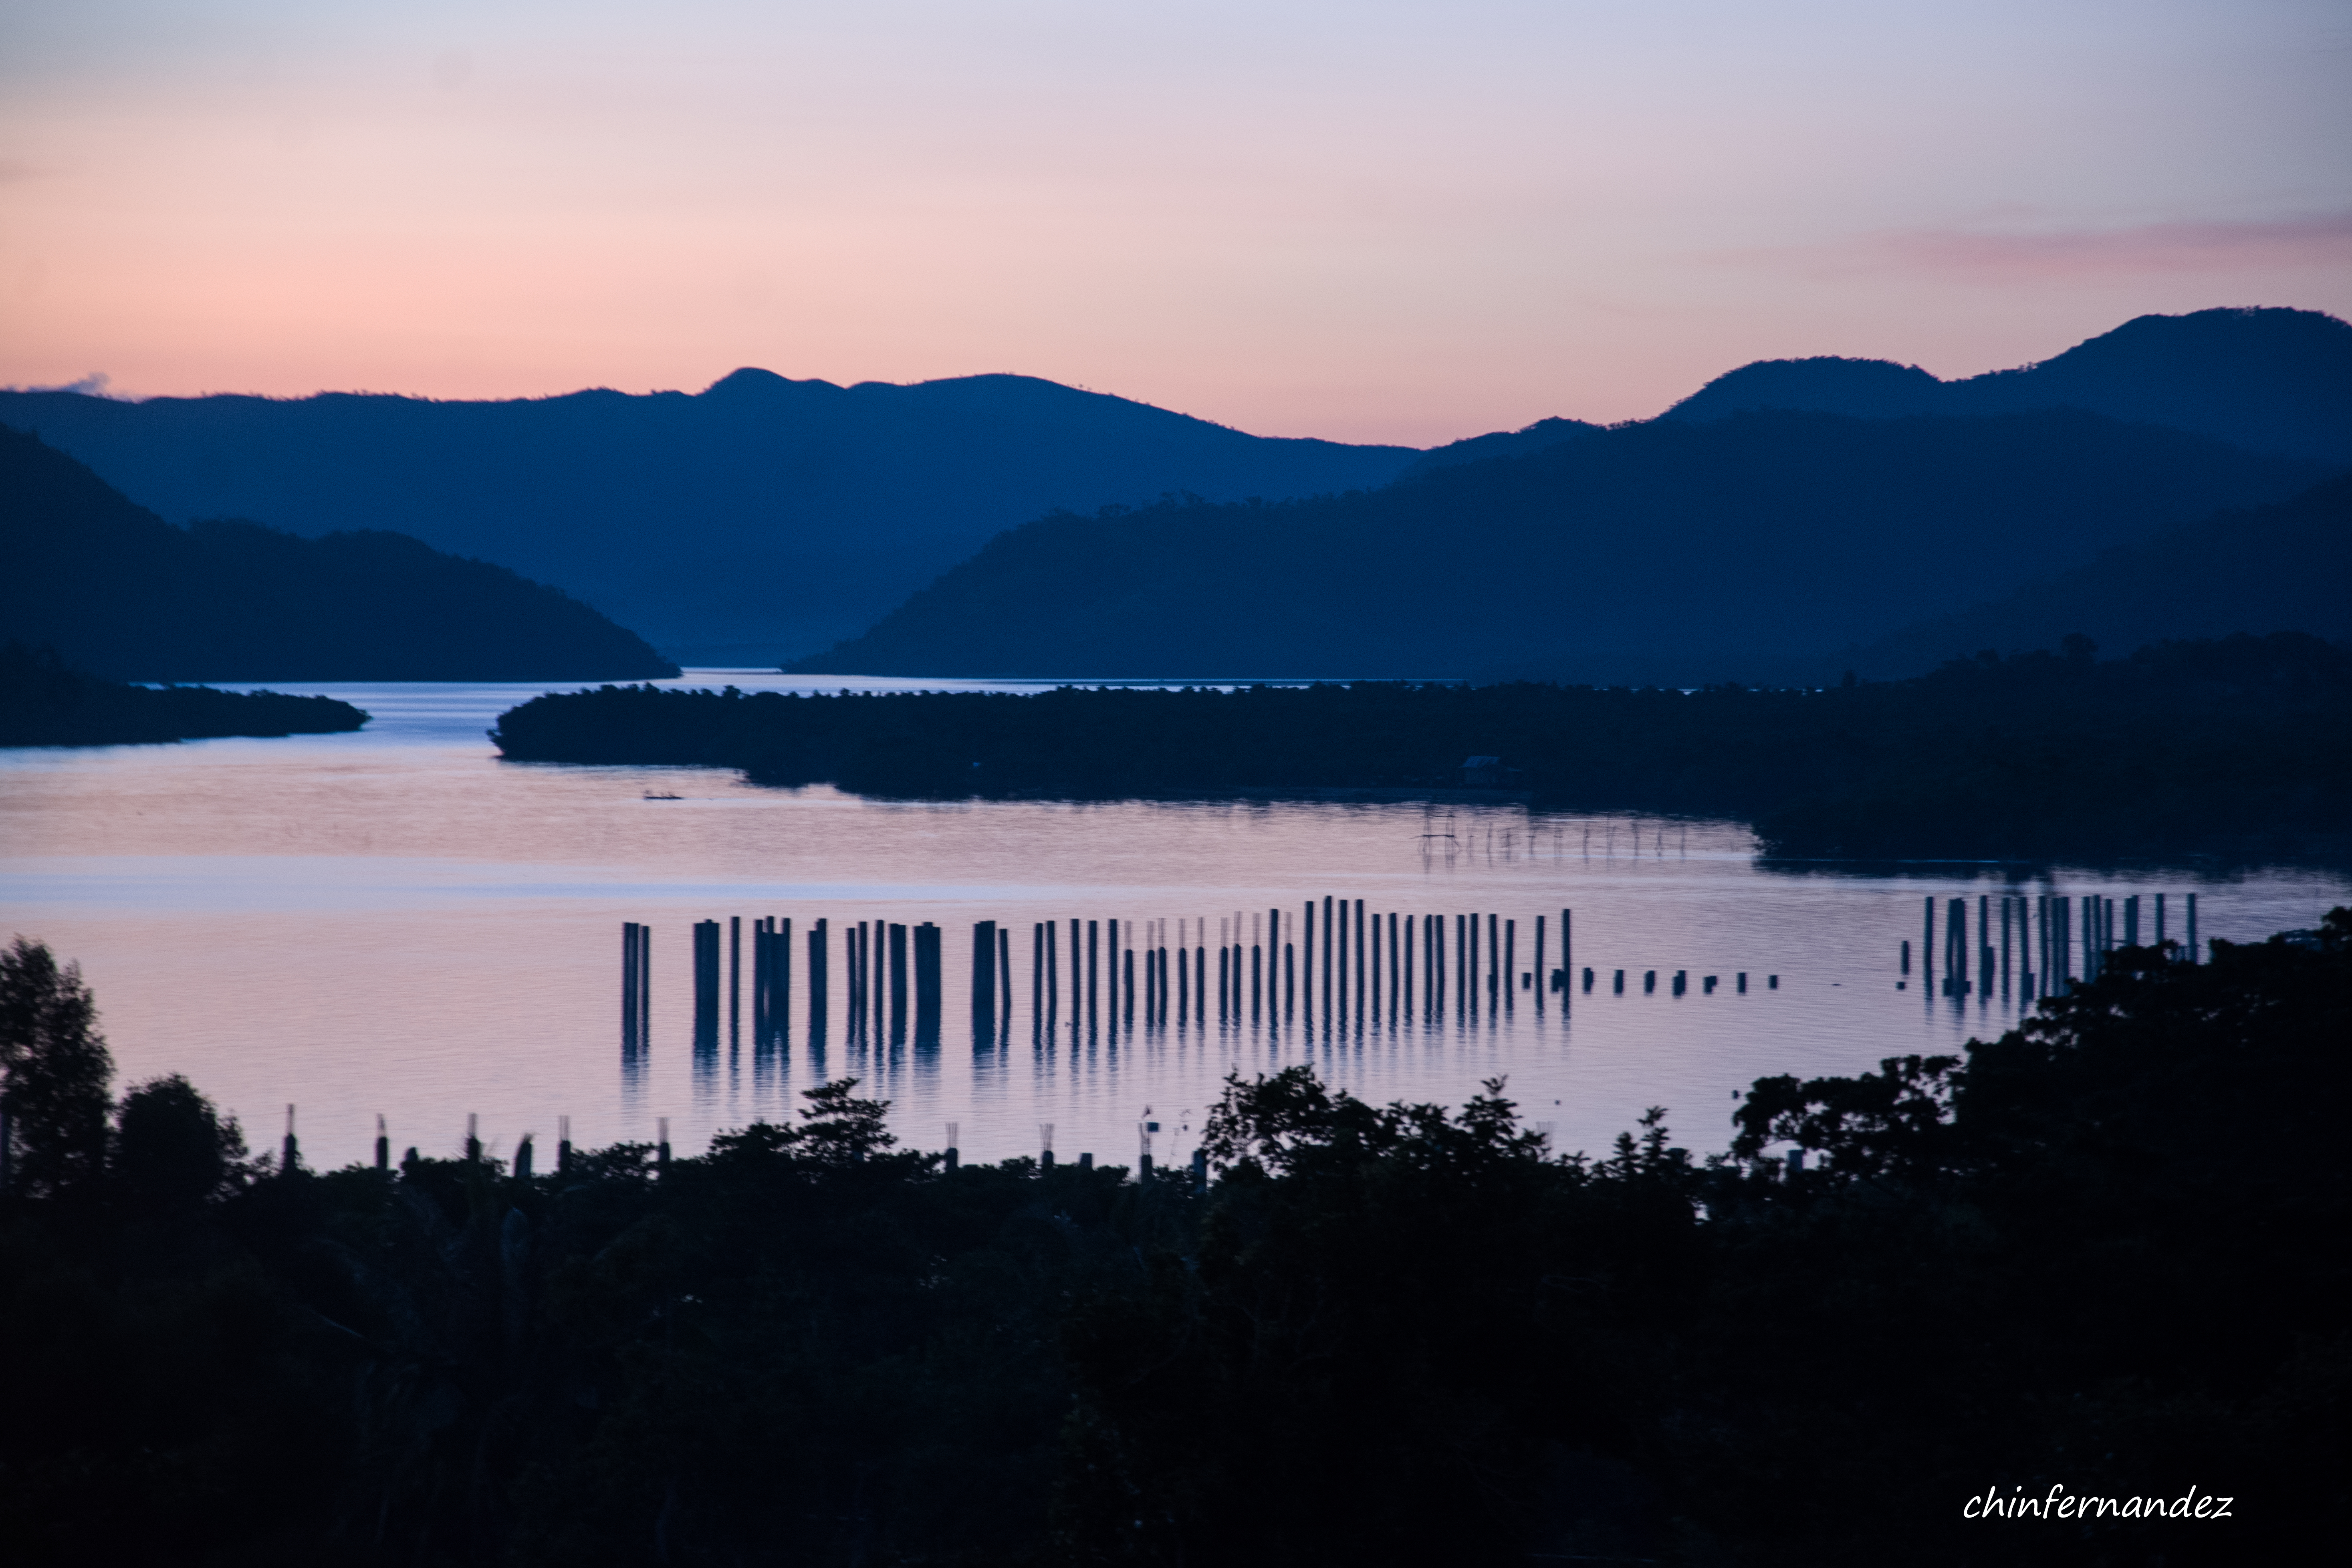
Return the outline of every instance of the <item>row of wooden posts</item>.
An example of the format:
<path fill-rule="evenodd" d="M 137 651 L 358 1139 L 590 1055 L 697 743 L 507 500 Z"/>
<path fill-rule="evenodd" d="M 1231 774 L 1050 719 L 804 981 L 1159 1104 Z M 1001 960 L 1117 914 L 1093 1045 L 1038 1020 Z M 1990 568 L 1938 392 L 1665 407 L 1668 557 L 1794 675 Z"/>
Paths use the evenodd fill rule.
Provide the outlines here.
<path fill-rule="evenodd" d="M 534 1175 L 535 1134 L 527 1131 L 519 1138 L 508 1173 L 517 1180 L 529 1182 Z M 1138 1123 L 1139 1140 L 1139 1175 L 1147 1181 L 1154 1178 L 1153 1140 L 1162 1124 L 1147 1119 Z M 296 1105 L 288 1104 L 279 1169 L 292 1171 L 302 1163 L 296 1131 Z M 560 1176 L 574 1169 L 569 1115 L 559 1116 L 555 1171 Z M 656 1172 L 667 1173 L 672 1159 L 668 1117 L 656 1118 L 656 1140 L 653 1150 Z M 378 1113 L 373 1150 L 374 1169 L 387 1173 L 392 1169 L 391 1141 L 385 1118 Z M 467 1113 L 462 1159 L 471 1164 L 481 1164 L 484 1155 L 477 1113 Z M 1190 1157 L 1188 1175 L 1196 1191 L 1205 1191 L 1209 1174 L 1206 1151 L 1196 1148 Z M 960 1123 L 949 1121 L 942 1163 L 950 1172 L 960 1169 Z M 1054 1122 L 1040 1123 L 1040 1170 L 1055 1169 Z M 421 1163 L 417 1146 L 407 1147 L 399 1166 L 405 1176 Z M 1095 1156 L 1082 1152 L 1076 1160 L 1079 1170 L 1092 1170 Z M 0 1192 L 7 1191 L 5 1163 L 0 1163 Z M 0 1113 L 0 1131 L 7 1127 L 4 1113 Z"/>
<path fill-rule="evenodd" d="M 1495 913 L 1451 914 L 1369 910 L 1364 900 L 1324 897 L 1289 910 L 1240 910 L 1212 919 L 1033 921 L 1028 956 L 1031 1017 L 1039 1030 L 1069 1021 L 1116 1030 L 1215 1023 L 1335 1025 L 1411 1016 L 1499 1016 L 1526 1002 L 1540 1013 L 1555 993 L 1564 1008 L 1574 988 L 1572 910 L 1532 921 L 1529 966 L 1521 966 L 1518 921 Z M 704 1051 L 744 1035 L 744 938 L 750 936 L 750 1034 L 756 1047 L 782 1043 L 788 1028 L 798 955 L 807 1027 L 821 1037 L 835 1002 L 834 951 L 840 950 L 840 1006 L 853 1037 L 936 1044 L 942 1013 L 942 929 L 874 920 L 845 923 L 836 939 L 829 920 L 808 921 L 796 945 L 790 918 L 698 921 L 693 928 L 694 1045 Z M 973 924 L 969 970 L 975 1038 L 989 1045 L 1009 1029 L 1014 995 L 1013 929 L 986 920 Z M 622 996 L 624 1047 L 635 1051 L 647 1043 L 650 1015 L 650 926 L 630 921 L 624 926 Z M 1674 995 L 1687 990 L 1687 972 L 1675 973 Z M 1581 972 L 1581 990 L 1593 991 L 1595 971 Z M 1644 973 L 1643 991 L 1656 990 L 1657 971 Z M 1612 989 L 1624 993 L 1626 971 L 1618 970 Z M 1719 977 L 1705 975 L 1702 988 L 1712 995 Z M 1556 931 L 1559 963 L 1547 963 Z M 1738 973 L 1737 992 L 1748 994 L 1748 974 Z"/>
<path fill-rule="evenodd" d="M 1945 996 L 2015 997 L 2024 1002 L 2069 991 L 2076 981 L 2074 950 L 2078 913 L 2082 951 L 2079 979 L 2086 983 L 2100 976 L 2115 949 L 2142 945 L 2144 896 L 2039 895 L 1978 895 L 1974 944 L 1970 941 L 1969 899 L 1949 898 L 1939 960 L 1936 959 L 1938 897 L 1927 896 L 1919 955 L 1923 990 L 1936 985 Z M 2181 962 L 2199 963 L 2198 898 L 2193 892 L 2184 898 L 2184 932 L 2174 955 Z M 2160 949 L 2169 944 L 2168 895 L 2158 892 L 2151 900 L 2148 945 Z M 1911 943 L 1901 943 L 1900 971 L 1906 985 L 1912 968 Z"/>
<path fill-rule="evenodd" d="M 291 1171 L 302 1163 L 296 1131 L 296 1104 L 286 1106 L 286 1121 L 279 1155 L 279 1170 Z M 509 1164 L 510 1173 L 520 1180 L 530 1180 L 534 1173 L 536 1137 L 527 1130 L 519 1140 Z M 557 1116 L 556 1173 L 569 1173 L 574 1162 L 569 1115 Z M 373 1165 L 379 1172 L 392 1169 L 391 1140 L 385 1117 L 378 1113 L 373 1145 Z M 478 1113 L 467 1113 L 462 1158 L 469 1163 L 481 1163 L 485 1152 L 479 1136 Z M 657 1167 L 667 1169 L 671 1158 L 667 1117 L 657 1118 L 657 1135 L 654 1152 Z M 418 1148 L 413 1145 L 404 1150 L 400 1167 L 404 1173 L 420 1163 Z"/>

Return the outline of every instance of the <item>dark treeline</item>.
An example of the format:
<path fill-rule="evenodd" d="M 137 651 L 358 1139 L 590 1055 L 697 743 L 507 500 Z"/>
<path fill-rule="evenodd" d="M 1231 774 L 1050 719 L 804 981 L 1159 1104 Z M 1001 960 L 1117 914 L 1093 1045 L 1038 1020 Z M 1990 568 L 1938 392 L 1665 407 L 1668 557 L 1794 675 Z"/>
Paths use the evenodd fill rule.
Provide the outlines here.
<path fill-rule="evenodd" d="M 235 693 L 197 687 L 147 688 L 104 680 L 68 667 L 54 650 L 11 643 L 0 647 L 0 746 L 124 744 L 229 736 L 268 737 L 354 731 L 365 724 L 370 715 L 350 703 L 320 696 L 300 697 L 270 692 Z"/>
<path fill-rule="evenodd" d="M 369 531 L 306 538 L 236 519 L 206 521 L 181 530 L 131 500 L 81 464 L 29 435 L 0 426 L 0 638 L 55 647 L 74 666 L 132 680 L 509 680 L 668 678 L 678 667 L 588 605 L 498 565 L 442 553 L 403 533 Z"/>
<path fill-rule="evenodd" d="M 0 1514 L 11 1561 L 362 1563 L 1412 1563 L 1588 1560 L 1703 1563 L 2230 1563 L 2273 1560 L 2343 1511 L 2349 1177 L 2337 1152 L 2352 1017 L 2352 910 L 2315 931 L 2214 949 L 2209 966 L 2125 949 L 2102 977 L 1963 1058 L 1899 1057 L 1856 1079 L 1762 1079 L 1737 1108 L 1729 1152 L 1695 1159 L 1654 1111 L 1605 1157 L 1557 1156 L 1520 1124 L 1499 1080 L 1464 1109 L 1362 1103 L 1299 1068 L 1230 1087 L 1204 1131 L 1215 1180 L 1007 1163 L 959 1169 L 892 1145 L 880 1105 L 828 1084 L 790 1126 L 752 1124 L 689 1160 L 625 1143 L 525 1171 L 479 1152 L 315 1173 L 292 1142 L 262 1160 L 190 1084 L 163 1078 L 112 1101 L 89 990 L 36 943 L 0 952 L 0 1051 L 16 1156 L 0 1211 L 0 1331 L 12 1349 Z M 2117 1514 L 2086 1521 L 1967 1516 L 1984 1499 L 2114 1499 Z M 2228 1520 L 2137 1517 L 2185 1498 L 2228 1499 Z"/>
<path fill-rule="evenodd" d="M 908 796 L 1190 795 L 1242 789 L 1460 787 L 1468 756 L 1499 756 L 1505 782 L 1550 806 L 1729 816 L 1754 822 L 1770 853 L 1843 857 L 2122 855 L 2206 849 L 2271 855 L 2342 849 L 2352 805 L 2352 650 L 2295 634 L 2156 646 L 2105 663 L 2080 638 L 2064 652 L 1958 661 L 1926 678 L 1814 690 L 1599 689 L 1523 683 L 1482 687 L 1400 683 L 1173 689 L 1066 689 L 1033 695 L 961 693 L 809 696 L 615 688 L 541 697 L 503 714 L 493 738 L 514 760 L 722 765 L 777 785 L 827 782 L 856 792 Z"/>

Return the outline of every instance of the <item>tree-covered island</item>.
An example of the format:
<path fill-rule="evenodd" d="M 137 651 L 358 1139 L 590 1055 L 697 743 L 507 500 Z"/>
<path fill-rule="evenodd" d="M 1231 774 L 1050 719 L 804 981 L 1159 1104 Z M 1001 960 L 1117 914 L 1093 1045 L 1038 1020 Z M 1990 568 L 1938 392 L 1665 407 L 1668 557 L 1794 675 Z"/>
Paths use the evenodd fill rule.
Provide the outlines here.
<path fill-rule="evenodd" d="M 1040 693 L 755 694 L 615 687 L 542 696 L 502 714 L 492 738 L 514 760 L 729 766 L 767 784 L 829 783 L 857 793 L 911 797 L 1191 795 L 1349 788 L 1430 791 L 1496 783 L 1544 807 L 1719 816 L 1752 822 L 1768 854 L 1844 858 L 2341 854 L 2352 846 L 2352 650 L 2304 635 L 2156 644 L 2109 661 L 2079 637 L 2060 651 L 1956 660 L 1925 678 L 1807 690 L 1716 687 L 1693 690 L 1385 683 L 1215 689 L 1065 688 Z M 1500 760 L 1465 775 L 1469 757 Z"/>
<path fill-rule="evenodd" d="M 0 746 L 68 746 L 145 743 L 235 736 L 270 737 L 358 731 L 370 715 L 352 704 L 323 696 L 293 696 L 272 691 L 234 692 L 198 686 L 149 687 L 108 680 L 68 666 L 52 650 L 12 643 L 0 647 Z"/>

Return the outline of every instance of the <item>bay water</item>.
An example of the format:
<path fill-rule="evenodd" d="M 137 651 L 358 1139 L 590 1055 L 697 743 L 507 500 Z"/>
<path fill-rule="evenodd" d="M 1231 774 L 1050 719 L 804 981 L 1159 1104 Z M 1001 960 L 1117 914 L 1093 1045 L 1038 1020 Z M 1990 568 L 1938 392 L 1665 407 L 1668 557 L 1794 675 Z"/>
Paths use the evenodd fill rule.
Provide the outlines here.
<path fill-rule="evenodd" d="M 1922 984 L 1923 900 L 2011 894 L 2170 895 L 2171 935 L 2181 935 L 2182 894 L 2199 893 L 2200 936 L 2256 940 L 2352 900 L 2352 877 L 2334 868 L 2097 869 L 1954 864 L 1767 866 L 1738 823 L 1538 811 L 1513 801 L 894 802 L 750 785 L 728 770 L 505 763 L 484 732 L 539 685 L 278 685 L 346 698 L 375 716 L 355 734 L 110 748 L 0 750 L 0 931 L 41 940 L 84 969 L 125 1081 L 179 1071 L 241 1118 L 256 1147 L 273 1146 L 290 1102 L 307 1161 L 330 1166 L 369 1157 L 380 1114 L 397 1150 L 455 1153 L 472 1113 L 494 1154 L 536 1132 L 545 1168 L 561 1116 L 581 1145 L 668 1135 L 688 1154 L 722 1129 L 789 1116 L 814 1083 L 856 1075 L 907 1142 L 984 1161 L 1038 1152 L 1049 1123 L 1057 1154 L 1132 1165 L 1149 1123 L 1159 1161 L 1182 1163 L 1225 1077 L 1309 1062 L 1328 1081 L 1369 1099 L 1459 1102 L 1496 1078 L 1559 1149 L 1601 1152 L 1649 1106 L 1666 1106 L 1677 1143 L 1723 1148 L 1737 1092 L 1759 1075 L 1853 1073 L 1895 1054 L 1951 1051 L 2015 1023 L 2016 999 Z M 1456 916 L 1515 921 L 1517 971 L 1532 973 L 1538 917 L 1557 967 L 1560 910 L 1574 911 L 1570 994 L 1527 984 L 1502 1005 L 1358 1009 L 1269 1017 L 1209 1022 L 1075 1013 L 1067 999 L 1067 921 L 1166 921 L 1171 936 L 1281 910 L 1296 941 L 1305 903 L 1328 898 L 1445 923 L 1451 977 Z M 693 1048 L 691 925 L 732 917 L 756 919 L 793 921 L 794 994 L 786 1044 L 761 1050 L 745 995 L 740 1034 Z M 840 946 L 846 926 L 870 921 L 943 927 L 946 1004 L 938 1040 L 849 1026 Z M 1013 981 L 1009 1026 L 976 1038 L 966 1000 L 972 923 L 1010 930 Z M 1028 686 L 692 670 L 675 685 L 774 689 L 1029 689 Z M 652 926 L 651 1022 L 643 1050 L 622 1047 L 622 923 Z M 821 1036 L 808 1028 L 805 931 L 821 917 L 832 931 L 832 1005 Z M 1033 1005 L 1032 931 L 1060 921 L 1063 993 L 1049 1020 Z"/>

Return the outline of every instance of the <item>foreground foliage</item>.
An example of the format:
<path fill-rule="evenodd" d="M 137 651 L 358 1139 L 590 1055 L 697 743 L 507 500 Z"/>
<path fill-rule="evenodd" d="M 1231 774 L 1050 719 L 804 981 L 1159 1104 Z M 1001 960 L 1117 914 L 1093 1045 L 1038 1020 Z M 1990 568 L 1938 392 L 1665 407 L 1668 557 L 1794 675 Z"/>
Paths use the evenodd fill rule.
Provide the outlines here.
<path fill-rule="evenodd" d="M 79 978 L 26 942 L 0 956 L 0 1009 L 19 1178 L 0 1213 L 0 1330 L 18 1350 L 0 1458 L 0 1525 L 16 1560 L 698 1563 L 1667 1561 L 1691 1563 L 2243 1562 L 2275 1553 L 2342 1510 L 2351 1183 L 2336 1153 L 2352 1026 L 2352 910 L 2316 931 L 2215 951 L 2208 966 L 2125 949 L 2102 978 L 1963 1058 L 1896 1058 L 1855 1079 L 1763 1079 L 1739 1101 L 1728 1153 L 1695 1159 L 1654 1111 L 1603 1157 L 1558 1156 L 1519 1122 L 1500 1079 L 1462 1109 L 1363 1103 L 1297 1068 L 1230 1086 L 1204 1133 L 1214 1184 L 1013 1163 L 963 1170 L 892 1143 L 882 1105 L 826 1084 L 790 1125 L 754 1124 L 663 1169 L 641 1144 L 574 1153 L 565 1172 L 522 1178 L 485 1157 L 311 1173 L 291 1145 L 262 1160 L 183 1081 L 140 1085 L 107 1120 L 104 1054 Z M 2233 1498 L 2230 1521 L 1964 1520 L 1970 1497 L 2047 1494 Z"/>

